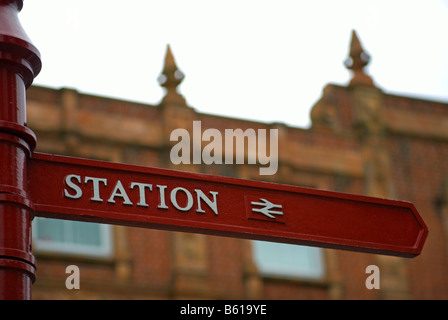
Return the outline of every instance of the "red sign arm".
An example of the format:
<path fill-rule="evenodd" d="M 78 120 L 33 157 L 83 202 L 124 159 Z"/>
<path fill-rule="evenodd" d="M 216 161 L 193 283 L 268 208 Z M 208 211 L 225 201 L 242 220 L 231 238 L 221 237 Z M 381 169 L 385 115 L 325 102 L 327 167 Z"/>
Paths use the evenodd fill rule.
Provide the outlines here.
<path fill-rule="evenodd" d="M 416 256 L 421 252 L 428 230 L 412 203 L 374 198 L 285 185 L 170 170 L 35 153 L 30 161 L 30 191 L 37 216 L 180 231 L 289 243 L 408 257 Z"/>

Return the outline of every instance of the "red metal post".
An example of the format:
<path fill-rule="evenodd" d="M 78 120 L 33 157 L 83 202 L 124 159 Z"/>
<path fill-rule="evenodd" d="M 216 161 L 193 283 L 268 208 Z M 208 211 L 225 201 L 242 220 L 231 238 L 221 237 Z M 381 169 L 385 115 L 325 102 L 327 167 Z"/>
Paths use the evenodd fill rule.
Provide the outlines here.
<path fill-rule="evenodd" d="M 28 194 L 27 167 L 28 159 L 36 144 L 36 138 L 33 132 L 26 127 L 26 88 L 30 86 L 41 67 L 40 53 L 32 44 L 19 22 L 18 13 L 22 8 L 24 0 L 0 0 L 0 299 L 31 299 L 31 285 L 34 280 L 36 267 L 31 247 L 31 223 L 33 216 L 33 206 Z"/>

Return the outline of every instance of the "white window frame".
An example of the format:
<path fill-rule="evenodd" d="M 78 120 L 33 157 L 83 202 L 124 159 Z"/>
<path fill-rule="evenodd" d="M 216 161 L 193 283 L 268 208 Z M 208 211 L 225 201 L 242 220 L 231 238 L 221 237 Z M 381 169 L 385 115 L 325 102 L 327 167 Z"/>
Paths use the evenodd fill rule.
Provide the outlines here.
<path fill-rule="evenodd" d="M 279 243 L 274 243 L 262 241 L 252 241 L 253 259 L 259 271 L 262 276 L 287 279 L 298 279 L 320 281 L 325 278 L 325 268 L 324 253 L 322 248 Z M 305 264 L 301 263 L 293 264 L 295 263 L 294 259 L 288 259 L 288 254 L 293 254 L 295 252 L 307 260 Z M 272 261 L 273 255 L 277 254 L 284 255 L 279 257 L 283 263 L 276 261 Z M 262 252 L 264 250 L 269 250 L 270 252 L 266 254 Z M 277 252 L 273 251 L 277 248 Z"/>
<path fill-rule="evenodd" d="M 48 253 L 55 253 L 65 255 L 75 255 L 93 257 L 104 258 L 111 257 L 113 249 L 112 232 L 112 226 L 105 224 L 98 224 L 100 235 L 100 245 L 96 245 L 80 244 L 68 242 L 62 242 L 54 240 L 39 239 L 38 236 L 39 226 L 38 219 L 47 219 L 45 218 L 36 217 L 33 222 L 33 247 L 37 252 Z M 57 220 L 63 222 L 65 228 L 69 229 L 69 224 L 75 221 L 63 220 Z"/>

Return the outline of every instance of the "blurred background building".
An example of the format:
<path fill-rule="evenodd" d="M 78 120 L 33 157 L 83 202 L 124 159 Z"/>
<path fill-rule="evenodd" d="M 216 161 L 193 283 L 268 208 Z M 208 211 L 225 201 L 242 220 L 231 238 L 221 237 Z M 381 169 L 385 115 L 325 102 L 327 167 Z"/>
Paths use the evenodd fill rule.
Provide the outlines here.
<path fill-rule="evenodd" d="M 249 179 L 263 180 L 335 191 L 412 201 L 429 227 L 429 235 L 420 257 L 410 259 L 299 246 L 184 233 L 38 218 L 33 221 L 33 250 L 37 260 L 37 279 L 33 287 L 33 299 L 336 299 L 448 299 L 448 104 L 385 93 L 364 70 L 370 59 L 353 31 L 346 67 L 352 72 L 352 79 L 346 86 L 327 84 L 311 111 L 312 126 L 308 129 L 296 128 L 280 123 L 264 123 L 198 113 L 177 90 L 184 77 L 168 46 L 160 82 L 165 89 L 165 96 L 157 106 L 85 94 L 69 88 L 55 89 L 33 85 L 27 92 L 28 125 L 38 136 L 37 151 L 124 163 L 167 168 Z M 176 128 L 191 130 L 194 119 L 202 121 L 202 129 L 215 128 L 222 132 L 226 129 L 279 129 L 279 170 L 274 176 L 260 176 L 257 165 L 173 165 L 168 157 L 171 148 L 170 133 Z M 65 287 L 66 267 L 75 264 L 81 269 L 81 290 L 69 290 Z M 369 264 L 380 268 L 380 290 L 367 290 L 365 283 Z"/>

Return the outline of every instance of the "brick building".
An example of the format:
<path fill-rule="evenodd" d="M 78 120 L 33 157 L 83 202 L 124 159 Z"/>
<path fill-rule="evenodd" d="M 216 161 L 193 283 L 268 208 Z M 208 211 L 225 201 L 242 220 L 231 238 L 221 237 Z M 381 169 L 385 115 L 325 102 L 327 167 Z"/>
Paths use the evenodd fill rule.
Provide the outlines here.
<path fill-rule="evenodd" d="M 414 203 L 430 230 L 423 252 L 418 258 L 410 259 L 308 247 L 268 243 L 204 235 L 36 218 L 33 227 L 33 250 L 38 262 L 37 280 L 33 287 L 33 299 L 172 299 L 185 298 L 220 299 L 448 299 L 448 151 L 448 104 L 389 94 L 380 89 L 364 69 L 369 59 L 354 32 L 346 65 L 354 74 L 348 86 L 328 84 L 311 112 L 312 125 L 309 129 L 295 128 L 279 123 L 262 123 L 197 113 L 176 90 L 183 78 L 168 47 L 160 83 L 167 91 L 159 105 L 149 105 L 84 94 L 72 89 L 53 89 L 35 86 L 28 89 L 27 98 L 28 125 L 38 136 L 37 151 L 124 163 L 168 168 L 250 179 L 264 180 L 301 186 L 410 201 Z M 193 120 L 201 120 L 202 129 L 215 128 L 223 132 L 227 128 L 279 129 L 279 164 L 277 174 L 270 176 L 260 176 L 257 165 L 172 165 L 169 156 L 171 147 L 170 134 L 176 128 L 192 129 Z M 68 290 L 65 285 L 67 265 L 79 266 L 81 274 L 81 290 Z M 365 284 L 368 265 L 378 265 L 380 272 L 380 290 L 368 290 Z"/>

